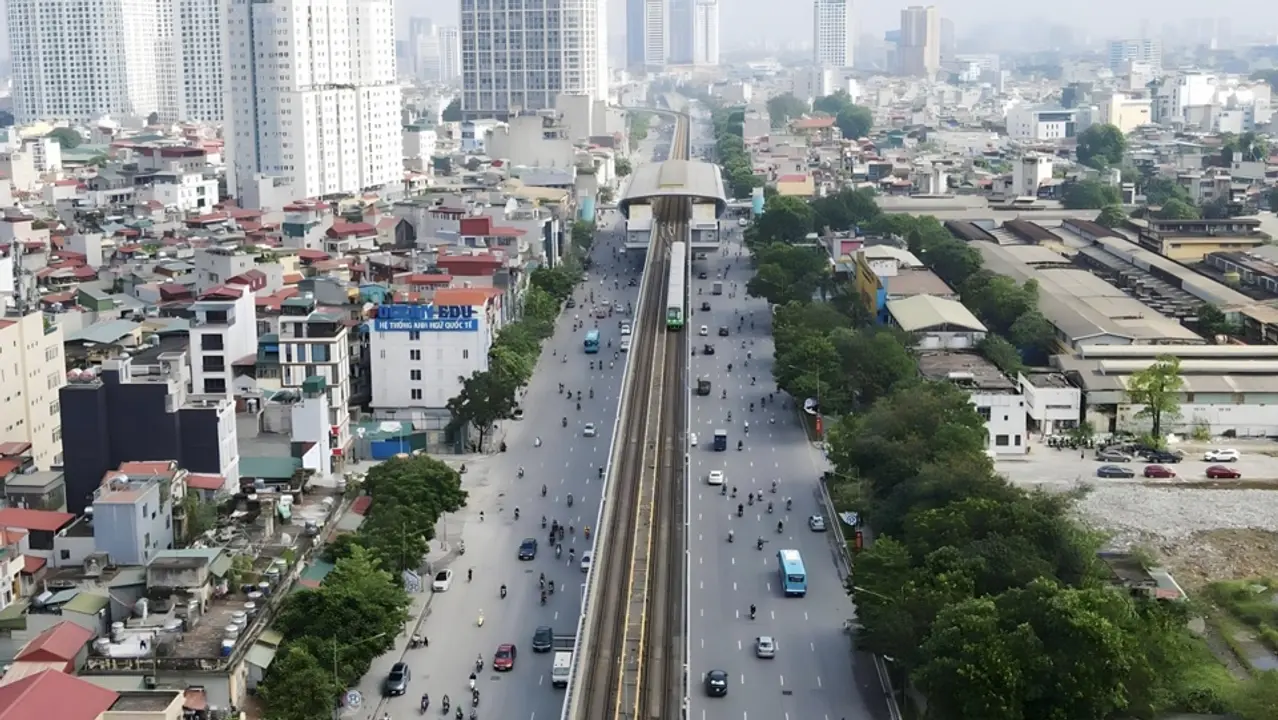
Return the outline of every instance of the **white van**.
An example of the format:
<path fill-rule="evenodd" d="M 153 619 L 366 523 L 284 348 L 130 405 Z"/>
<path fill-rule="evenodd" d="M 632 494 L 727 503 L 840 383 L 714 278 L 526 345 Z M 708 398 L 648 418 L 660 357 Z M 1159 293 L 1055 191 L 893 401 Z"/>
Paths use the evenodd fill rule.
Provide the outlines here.
<path fill-rule="evenodd" d="M 572 670 L 573 652 L 569 651 L 560 651 L 555 653 L 553 661 L 552 672 L 552 687 L 567 687 Z"/>

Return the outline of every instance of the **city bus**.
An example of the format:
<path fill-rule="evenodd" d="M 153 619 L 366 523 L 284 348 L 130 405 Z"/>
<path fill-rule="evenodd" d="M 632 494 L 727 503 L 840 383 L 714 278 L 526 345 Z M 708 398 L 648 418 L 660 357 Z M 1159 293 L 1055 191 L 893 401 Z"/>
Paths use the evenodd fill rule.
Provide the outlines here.
<path fill-rule="evenodd" d="M 598 330 L 591 330 L 586 333 L 584 343 L 585 353 L 590 354 L 594 354 L 599 352 L 599 346 L 600 336 Z"/>
<path fill-rule="evenodd" d="M 688 246 L 683 242 L 672 242 L 670 252 L 671 262 L 668 286 L 666 318 L 668 330 L 678 330 L 683 328 L 685 321 L 685 290 L 688 268 L 686 252 Z"/>
<path fill-rule="evenodd" d="M 795 549 L 782 549 L 777 552 L 780 579 L 785 596 L 805 596 L 807 588 L 806 573 L 799 551 Z"/>

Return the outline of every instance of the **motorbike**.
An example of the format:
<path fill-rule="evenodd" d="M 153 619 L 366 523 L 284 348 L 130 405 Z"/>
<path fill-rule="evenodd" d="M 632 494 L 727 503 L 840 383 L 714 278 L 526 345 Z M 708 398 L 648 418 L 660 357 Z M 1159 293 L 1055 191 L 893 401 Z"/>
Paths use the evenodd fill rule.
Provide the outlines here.
<path fill-rule="evenodd" d="M 783 522 L 779 521 L 777 526 L 777 530 L 778 534 L 782 533 L 783 531 Z"/>
<path fill-rule="evenodd" d="M 450 703 L 449 699 L 446 695 L 442 702 L 442 711 L 445 715 L 449 712 L 450 708 Z"/>
<path fill-rule="evenodd" d="M 761 538 L 759 538 L 756 544 L 757 550 L 761 551 L 763 548 L 764 544 L 764 540 Z"/>
<path fill-rule="evenodd" d="M 557 559 L 561 557 L 562 553 L 562 545 L 560 544 L 556 544 L 555 553 L 556 551 L 556 557 Z"/>
<path fill-rule="evenodd" d="M 728 534 L 727 540 L 730 544 L 734 542 L 734 532 L 730 530 Z"/>
<path fill-rule="evenodd" d="M 507 589 L 506 585 L 502 585 L 500 589 L 500 597 L 504 600 L 507 596 Z"/>
<path fill-rule="evenodd" d="M 541 525 L 542 529 L 545 529 L 547 526 L 547 521 L 545 517 L 546 516 L 542 516 Z"/>
<path fill-rule="evenodd" d="M 573 498 L 572 494 L 568 494 L 566 499 L 568 508 L 573 506 Z"/>
<path fill-rule="evenodd" d="M 773 503 L 769 502 L 767 508 L 767 512 L 770 514 L 774 513 L 773 512 Z"/>

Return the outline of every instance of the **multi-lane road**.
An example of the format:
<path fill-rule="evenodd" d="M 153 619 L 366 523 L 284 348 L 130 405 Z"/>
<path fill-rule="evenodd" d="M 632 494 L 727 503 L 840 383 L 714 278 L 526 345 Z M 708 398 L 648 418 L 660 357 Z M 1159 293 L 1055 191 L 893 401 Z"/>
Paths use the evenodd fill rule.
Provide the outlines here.
<path fill-rule="evenodd" d="M 710 396 L 692 396 L 689 431 L 697 436 L 698 446 L 689 448 L 689 578 L 690 674 L 693 679 L 689 716 L 690 720 L 863 720 L 887 715 L 883 695 L 868 657 L 854 653 L 842 624 L 855 613 L 835 567 L 831 534 L 811 531 L 806 518 L 822 513 L 817 482 L 825 463 L 772 383 L 772 348 L 767 301 L 747 298 L 744 289 L 751 272 L 748 258 L 735 241 L 725 252 L 693 260 L 688 333 L 698 335 L 703 324 L 709 331 L 706 337 L 690 337 L 698 351 L 689 368 L 693 385 L 699 377 L 713 382 Z M 810 587 L 805 598 L 786 598 L 779 587 L 776 552 L 783 547 L 801 551 Z M 712 668 L 729 674 L 729 693 L 723 698 L 707 697 L 698 680 Z M 760 635 L 775 638 L 776 654 L 772 659 L 756 658 L 753 641 Z M 714 453 L 711 440 L 716 429 L 729 430 L 729 450 Z M 706 483 L 710 471 L 723 472 L 729 495 Z M 712 284 L 723 273 L 725 294 L 712 296 Z M 746 494 L 763 490 L 764 502 L 747 505 Z M 757 619 L 749 620 L 749 605 L 757 605 Z M 715 347 L 713 356 L 703 353 L 706 343 Z M 700 312 L 702 302 L 710 302 L 710 312 Z M 785 498 L 793 498 L 793 508 L 786 511 Z M 744 504 L 743 517 L 736 516 L 738 503 Z M 728 327 L 728 337 L 719 336 L 719 327 Z M 758 537 L 764 539 L 764 550 L 756 550 Z"/>

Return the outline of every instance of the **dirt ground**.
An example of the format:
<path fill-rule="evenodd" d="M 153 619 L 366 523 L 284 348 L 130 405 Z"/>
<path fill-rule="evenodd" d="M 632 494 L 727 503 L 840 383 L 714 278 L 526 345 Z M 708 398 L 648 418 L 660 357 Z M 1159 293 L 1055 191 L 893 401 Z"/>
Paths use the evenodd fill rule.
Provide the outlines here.
<path fill-rule="evenodd" d="M 1198 532 L 1176 541 L 1151 538 L 1148 546 L 1172 573 L 1177 582 L 1193 596 L 1210 581 L 1262 576 L 1273 577 L 1278 576 L 1278 533 L 1260 530 L 1242 529 L 1223 529 Z"/>

